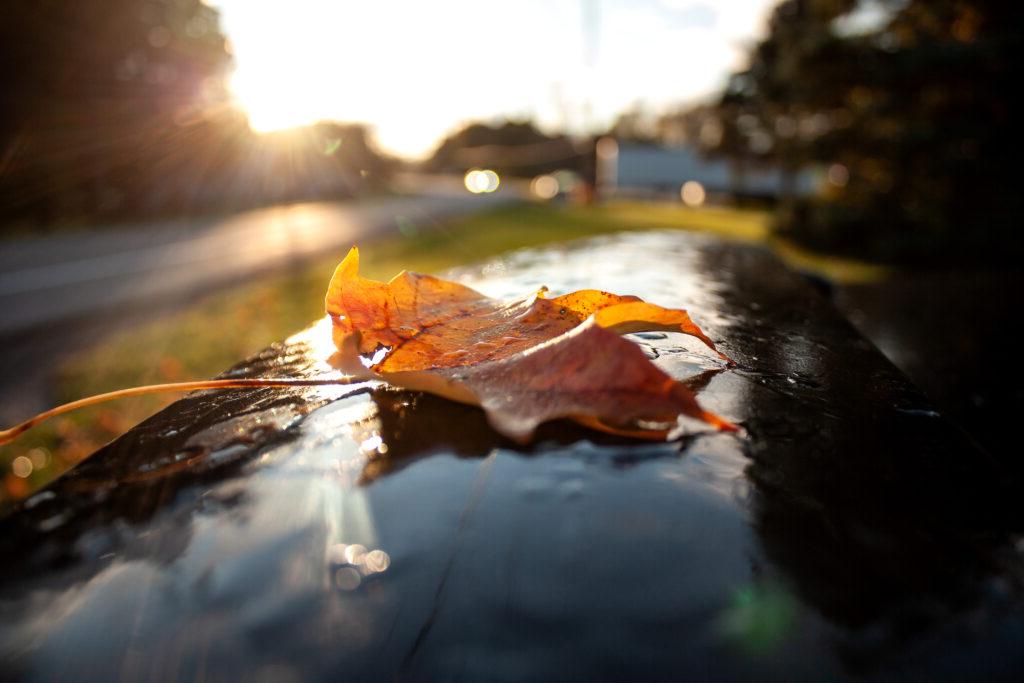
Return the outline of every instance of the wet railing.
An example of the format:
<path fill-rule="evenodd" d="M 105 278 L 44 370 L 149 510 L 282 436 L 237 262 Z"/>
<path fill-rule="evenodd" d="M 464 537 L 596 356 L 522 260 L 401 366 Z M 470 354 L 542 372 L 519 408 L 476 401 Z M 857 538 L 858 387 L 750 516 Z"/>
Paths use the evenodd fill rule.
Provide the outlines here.
<path fill-rule="evenodd" d="M 0 522 L 0 659 L 4 677 L 46 680 L 182 679 L 541 680 L 947 678 L 1004 674 L 1018 666 L 1022 611 L 1018 504 L 997 465 L 931 409 L 918 392 L 818 294 L 763 250 L 670 232 L 611 237 L 508 256 L 455 275 L 493 295 L 521 295 L 546 283 L 555 293 L 592 286 L 686 309 L 740 366 L 727 370 L 698 343 L 678 335 L 634 335 L 659 366 L 698 390 L 703 405 L 743 426 L 742 435 L 716 433 L 698 426 L 675 442 L 643 443 L 604 436 L 567 423 L 548 423 L 528 447 L 498 437 L 478 409 L 378 385 L 206 392 L 188 396 L 104 448 Z M 228 376 L 313 376 L 329 372 L 330 335 L 322 322 L 231 370 Z"/>

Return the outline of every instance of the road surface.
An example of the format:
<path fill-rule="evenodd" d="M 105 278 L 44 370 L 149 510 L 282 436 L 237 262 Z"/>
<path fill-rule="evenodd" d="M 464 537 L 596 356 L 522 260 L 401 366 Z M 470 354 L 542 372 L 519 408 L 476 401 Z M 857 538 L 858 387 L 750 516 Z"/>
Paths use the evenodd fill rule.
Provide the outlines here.
<path fill-rule="evenodd" d="M 188 224 L 181 222 L 89 233 L 55 235 L 0 244 L 0 336 L 127 304 L 141 303 L 183 293 L 204 290 L 321 253 L 341 249 L 367 237 L 397 229 L 398 223 L 411 223 L 421 227 L 502 201 L 502 195 L 474 196 L 464 193 L 457 195 L 399 196 L 375 199 L 359 203 L 308 203 L 266 208 L 219 219 Z"/>
<path fill-rule="evenodd" d="M 188 302 L 192 297 L 326 252 L 342 250 L 370 236 L 397 233 L 400 225 L 414 225 L 424 231 L 440 221 L 518 199 L 516 191 L 476 196 L 448 185 L 433 183 L 428 194 L 391 196 L 342 203 L 322 202 L 276 206 L 214 219 L 167 222 L 81 233 L 67 233 L 0 242 L 0 421 L 8 422 L 48 403 L 46 382 L 52 365 L 60 356 L 92 344 L 113 329 L 129 326 Z"/>

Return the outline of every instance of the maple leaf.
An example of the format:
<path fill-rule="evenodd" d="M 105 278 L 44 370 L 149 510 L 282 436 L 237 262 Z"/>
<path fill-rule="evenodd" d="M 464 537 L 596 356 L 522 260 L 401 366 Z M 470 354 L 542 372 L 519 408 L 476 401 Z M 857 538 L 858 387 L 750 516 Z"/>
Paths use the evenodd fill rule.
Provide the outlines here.
<path fill-rule="evenodd" d="M 483 408 L 496 430 L 518 441 L 527 441 L 539 424 L 555 418 L 568 418 L 603 431 L 647 438 L 666 439 L 679 414 L 694 417 L 726 431 L 736 429 L 729 421 L 701 408 L 690 390 L 651 363 L 638 346 L 617 335 L 652 330 L 681 332 L 696 337 L 730 363 L 682 309 L 667 309 L 637 298 L 595 290 L 582 290 L 550 299 L 543 288 L 529 297 L 511 301 L 494 300 L 464 285 L 427 275 L 403 272 L 386 283 L 359 276 L 359 251 L 354 247 L 335 271 L 324 302 L 331 320 L 333 340 L 345 370 L 382 379 L 395 386 L 424 391 Z"/>
<path fill-rule="evenodd" d="M 430 276 L 404 272 L 385 283 L 358 276 L 359 252 L 354 247 L 334 272 L 325 300 L 337 349 L 336 365 L 347 373 L 347 377 L 279 378 L 231 378 L 180 382 L 126 388 L 71 401 L 45 411 L 0 432 L 0 445 L 6 444 L 47 419 L 115 399 L 148 394 L 214 389 L 344 385 L 366 378 L 378 378 L 399 387 L 430 392 L 454 400 L 483 407 L 492 425 L 500 432 L 521 442 L 529 439 L 539 424 L 557 418 L 569 418 L 595 429 L 642 438 L 667 439 L 678 415 L 695 417 L 723 430 L 737 430 L 729 421 L 701 408 L 691 390 L 653 365 L 637 347 L 617 334 L 657 330 L 682 332 L 698 338 L 730 365 L 734 365 L 681 309 L 667 309 L 638 299 L 596 290 L 582 290 L 547 300 L 545 287 L 528 298 L 508 302 L 492 299 L 463 285 Z M 374 361 L 362 362 L 371 353 Z"/>

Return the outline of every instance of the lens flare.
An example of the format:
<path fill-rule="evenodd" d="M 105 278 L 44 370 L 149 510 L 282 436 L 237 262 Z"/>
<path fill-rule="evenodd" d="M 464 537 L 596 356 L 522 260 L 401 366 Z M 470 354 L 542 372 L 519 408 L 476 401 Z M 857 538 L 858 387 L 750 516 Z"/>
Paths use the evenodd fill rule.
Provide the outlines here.
<path fill-rule="evenodd" d="M 500 184 L 500 179 L 497 173 L 492 170 L 486 169 L 472 169 L 465 174 L 464 181 L 464 185 L 469 192 L 476 194 L 491 193 L 497 190 Z"/>
<path fill-rule="evenodd" d="M 827 175 L 828 182 L 834 186 L 841 188 L 846 186 L 849 180 L 849 173 L 848 168 L 844 165 L 839 163 L 835 163 L 828 168 Z"/>
<path fill-rule="evenodd" d="M 701 206 L 705 201 L 706 197 L 706 193 L 702 184 L 696 181 L 691 180 L 686 182 L 682 185 L 680 193 L 682 201 L 688 206 L 695 208 Z"/>
<path fill-rule="evenodd" d="M 554 177 L 550 175 L 539 175 L 531 181 L 531 191 L 535 197 L 545 200 L 549 200 L 554 198 L 558 193 L 560 188 L 558 180 Z"/>

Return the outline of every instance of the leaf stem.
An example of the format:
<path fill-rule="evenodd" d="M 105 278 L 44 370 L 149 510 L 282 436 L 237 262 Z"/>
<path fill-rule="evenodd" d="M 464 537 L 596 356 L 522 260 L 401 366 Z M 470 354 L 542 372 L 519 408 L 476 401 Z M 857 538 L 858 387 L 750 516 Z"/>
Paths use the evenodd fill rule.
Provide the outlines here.
<path fill-rule="evenodd" d="M 150 385 L 121 389 L 91 396 L 66 403 L 43 412 L 27 420 L 8 429 L 0 430 L 0 445 L 11 443 L 23 433 L 49 419 L 82 408 L 121 398 L 160 393 L 184 392 L 211 389 L 237 389 L 259 387 L 298 387 L 344 385 L 366 380 L 354 377 L 342 377 L 333 379 L 250 378 L 204 380 Z"/>

